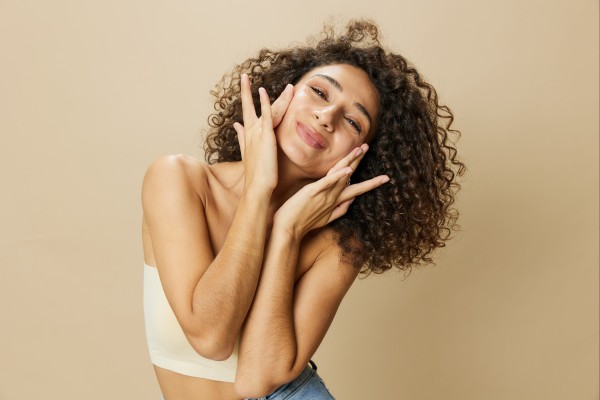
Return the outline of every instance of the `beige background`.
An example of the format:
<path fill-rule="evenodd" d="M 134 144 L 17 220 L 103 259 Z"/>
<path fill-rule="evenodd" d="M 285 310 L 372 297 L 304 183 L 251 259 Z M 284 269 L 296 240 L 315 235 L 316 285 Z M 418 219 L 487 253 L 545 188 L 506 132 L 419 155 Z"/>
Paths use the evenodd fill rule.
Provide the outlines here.
<path fill-rule="evenodd" d="M 458 151 L 470 168 L 458 201 L 463 232 L 436 256 L 437 266 L 418 270 L 404 283 L 393 273 L 356 282 L 345 299 L 328 334 L 313 360 L 336 399 L 486 400 L 505 399 L 598 399 L 599 129 L 599 1 L 547 1 L 416 1 L 348 0 L 291 2 L 93 1 L 0 1 L 0 399 L 160 399 L 160 392 L 148 357 L 142 311 L 141 181 L 148 165 L 161 155 L 183 153 L 201 158 L 200 134 L 211 108 L 209 91 L 232 65 L 254 55 L 260 47 L 282 47 L 318 32 L 327 15 L 373 17 L 380 25 L 389 46 L 413 61 L 456 115 L 455 127 L 463 132 Z"/>

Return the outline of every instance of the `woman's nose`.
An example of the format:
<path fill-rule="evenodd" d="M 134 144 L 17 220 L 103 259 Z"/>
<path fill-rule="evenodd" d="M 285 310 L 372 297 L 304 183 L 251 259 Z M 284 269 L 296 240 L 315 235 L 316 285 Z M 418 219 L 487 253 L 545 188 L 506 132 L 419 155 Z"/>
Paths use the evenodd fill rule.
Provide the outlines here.
<path fill-rule="evenodd" d="M 334 130 L 334 122 L 333 124 L 335 113 L 335 107 L 334 106 L 330 107 L 317 109 L 313 112 L 314 117 L 318 124 L 325 126 L 330 130 Z"/>

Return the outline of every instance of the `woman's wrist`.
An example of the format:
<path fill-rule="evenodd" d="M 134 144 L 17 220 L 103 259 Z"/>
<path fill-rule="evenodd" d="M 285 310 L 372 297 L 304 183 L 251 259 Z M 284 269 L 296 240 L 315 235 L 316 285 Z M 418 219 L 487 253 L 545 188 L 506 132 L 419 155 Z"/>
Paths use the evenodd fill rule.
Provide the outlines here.
<path fill-rule="evenodd" d="M 241 200 L 249 202 L 256 202 L 259 204 L 264 204 L 268 205 L 270 201 L 272 193 L 271 189 L 266 188 L 255 185 L 250 185 L 252 186 L 245 187 L 242 193 Z"/>
<path fill-rule="evenodd" d="M 300 241 L 304 235 L 304 232 L 301 226 L 290 221 L 286 221 L 282 219 L 275 216 L 273 222 L 272 234 L 285 235 L 289 237 L 290 239 Z"/>

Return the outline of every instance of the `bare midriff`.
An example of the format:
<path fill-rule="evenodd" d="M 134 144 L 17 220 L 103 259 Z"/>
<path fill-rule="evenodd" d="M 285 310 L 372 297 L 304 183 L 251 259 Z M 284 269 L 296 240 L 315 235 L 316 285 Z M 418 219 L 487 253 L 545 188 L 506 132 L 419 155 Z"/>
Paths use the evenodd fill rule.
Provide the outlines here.
<path fill-rule="evenodd" d="M 154 369 L 162 392 L 165 400 L 204 400 L 208 399 L 221 400 L 244 400 L 234 391 L 234 383 L 216 381 L 202 378 L 186 376 L 154 365 Z"/>

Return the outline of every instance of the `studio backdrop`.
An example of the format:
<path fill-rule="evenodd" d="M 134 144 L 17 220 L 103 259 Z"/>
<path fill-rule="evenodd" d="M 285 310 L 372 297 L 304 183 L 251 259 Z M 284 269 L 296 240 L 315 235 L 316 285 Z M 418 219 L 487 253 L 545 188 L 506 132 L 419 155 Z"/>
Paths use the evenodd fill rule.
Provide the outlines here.
<path fill-rule="evenodd" d="M 141 184 L 147 167 L 160 156 L 180 153 L 203 159 L 200 148 L 212 107 L 210 91 L 235 64 L 255 55 L 262 48 L 284 48 L 319 33 L 328 17 L 343 23 L 351 18 L 372 17 L 384 34 L 384 45 L 410 60 L 456 116 L 452 127 L 461 132 L 457 153 L 468 169 L 457 198 L 460 232 L 433 256 L 436 264 L 414 270 L 407 280 L 392 272 L 356 281 L 344 299 L 332 325 L 314 358 L 327 385 L 337 399 L 428 400 L 531 400 L 598 399 L 599 127 L 599 9 L 597 0 L 419 1 L 348 0 L 289 2 L 121 1 L 3 1 L 0 9 L 0 400 L 99 400 L 160 399 L 160 392 L 146 346 L 142 302 Z"/>

